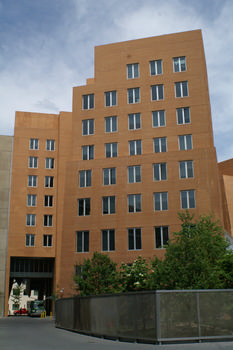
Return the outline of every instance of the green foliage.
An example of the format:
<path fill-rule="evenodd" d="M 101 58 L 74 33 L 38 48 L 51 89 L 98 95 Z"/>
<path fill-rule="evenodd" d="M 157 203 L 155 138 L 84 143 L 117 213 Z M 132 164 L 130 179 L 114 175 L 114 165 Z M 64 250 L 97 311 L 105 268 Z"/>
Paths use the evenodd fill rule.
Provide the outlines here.
<path fill-rule="evenodd" d="M 21 294 L 24 290 L 24 288 L 21 284 L 20 286 L 16 283 L 13 288 L 13 292 L 11 296 L 10 297 L 10 298 L 13 302 L 14 305 L 19 307 L 21 299 Z"/>
<path fill-rule="evenodd" d="M 74 280 L 77 287 L 76 288 L 78 292 L 82 295 L 92 295 L 108 293 L 114 293 L 118 291 L 118 274 L 116 268 L 116 263 L 112 262 L 110 258 L 107 255 L 96 252 L 93 255 L 92 259 L 86 259 L 81 267 L 81 274 L 77 276 L 74 276 Z"/>
<path fill-rule="evenodd" d="M 133 265 L 127 265 L 123 263 L 120 268 L 120 280 L 121 290 L 122 292 L 140 290 L 144 290 L 149 289 L 148 279 L 149 273 L 149 268 L 148 264 L 145 259 L 140 256 L 131 264 Z"/>

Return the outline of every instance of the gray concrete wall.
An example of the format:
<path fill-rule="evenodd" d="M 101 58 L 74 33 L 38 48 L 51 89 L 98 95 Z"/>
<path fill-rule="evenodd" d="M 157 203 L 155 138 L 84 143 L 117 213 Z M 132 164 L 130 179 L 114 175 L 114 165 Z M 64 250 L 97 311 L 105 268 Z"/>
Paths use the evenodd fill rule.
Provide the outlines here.
<path fill-rule="evenodd" d="M 4 136 L 0 135 L 0 317 L 4 315 L 4 304 L 5 282 L 6 263 L 7 251 L 7 246 L 8 224 L 9 207 L 10 189 L 11 167 L 13 136 Z"/>

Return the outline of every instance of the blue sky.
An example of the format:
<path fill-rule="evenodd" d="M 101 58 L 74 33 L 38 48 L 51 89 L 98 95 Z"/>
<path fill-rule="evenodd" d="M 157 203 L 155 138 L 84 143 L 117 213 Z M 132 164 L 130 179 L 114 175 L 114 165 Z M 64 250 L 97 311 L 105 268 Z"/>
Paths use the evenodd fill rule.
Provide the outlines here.
<path fill-rule="evenodd" d="M 128 0 L 124 1 L 114 0 L 0 0 L 0 134 L 7 135 L 13 135 L 15 111 L 18 110 L 35 112 L 54 113 L 61 111 L 72 111 L 72 87 L 85 84 L 86 78 L 94 77 L 94 46 L 116 42 L 197 29 L 202 29 L 207 65 L 215 144 L 219 161 L 233 157 L 233 56 L 233 0 Z"/>

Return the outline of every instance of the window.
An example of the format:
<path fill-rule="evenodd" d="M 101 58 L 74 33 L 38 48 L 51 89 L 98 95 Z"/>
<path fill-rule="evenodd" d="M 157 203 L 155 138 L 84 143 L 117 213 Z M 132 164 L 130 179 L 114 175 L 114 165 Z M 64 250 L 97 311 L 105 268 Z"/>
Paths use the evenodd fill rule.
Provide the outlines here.
<path fill-rule="evenodd" d="M 76 249 L 77 252 L 89 252 L 89 231 L 77 231 L 76 234 L 76 240 L 77 244 Z"/>
<path fill-rule="evenodd" d="M 168 210 L 168 193 L 166 192 L 163 192 L 159 193 L 154 193 L 154 210 L 157 211 L 161 211 Z"/>
<path fill-rule="evenodd" d="M 117 131 L 117 116 L 113 116 L 109 117 L 106 117 L 105 120 L 105 131 L 106 133 L 115 132 Z"/>
<path fill-rule="evenodd" d="M 141 194 L 130 194 L 132 195 L 128 195 L 128 212 L 130 213 L 141 212 Z"/>
<path fill-rule="evenodd" d="M 107 169 L 103 169 L 103 184 L 106 185 L 112 185 L 116 184 L 116 168 L 105 168 Z"/>
<path fill-rule="evenodd" d="M 89 119 L 87 120 L 83 120 L 82 123 L 82 135 L 84 136 L 89 135 L 93 135 L 94 133 L 94 119 Z"/>
<path fill-rule="evenodd" d="M 81 170 L 83 171 L 79 171 L 79 186 L 82 187 L 89 187 L 91 186 L 91 182 L 92 174 L 91 170 Z"/>
<path fill-rule="evenodd" d="M 139 103 L 140 101 L 140 88 L 130 88 L 132 89 L 128 89 L 128 103 L 130 104 Z"/>
<path fill-rule="evenodd" d="M 181 208 L 184 209 L 190 209 L 195 208 L 195 191 L 193 190 L 185 190 L 187 191 L 182 191 L 180 192 L 181 198 Z"/>
<path fill-rule="evenodd" d="M 162 100 L 164 99 L 163 84 L 158 84 L 160 85 L 155 85 L 151 86 L 151 95 L 152 101 Z"/>
<path fill-rule="evenodd" d="M 142 153 L 142 141 L 140 140 L 132 140 L 134 141 L 129 141 L 129 155 L 141 155 Z"/>
<path fill-rule="evenodd" d="M 142 249 L 141 238 L 141 228 L 129 228 L 128 231 L 128 249 L 131 250 L 138 250 Z"/>
<path fill-rule="evenodd" d="M 29 226 L 35 226 L 36 224 L 36 215 L 34 214 L 27 214 L 26 217 L 26 225 Z"/>
<path fill-rule="evenodd" d="M 130 183 L 134 183 L 141 182 L 141 167 L 140 165 L 136 165 L 134 166 L 129 166 L 128 169 L 128 182 Z"/>
<path fill-rule="evenodd" d="M 49 151 L 54 151 L 55 149 L 55 140 L 46 140 L 46 150 Z"/>
<path fill-rule="evenodd" d="M 28 187 L 37 187 L 37 176 L 35 175 L 28 175 Z"/>
<path fill-rule="evenodd" d="M 191 150 L 192 148 L 192 135 L 180 135 L 179 137 L 178 135 L 179 145 L 179 150 Z"/>
<path fill-rule="evenodd" d="M 117 143 L 109 143 L 105 144 L 105 154 L 106 158 L 118 157 L 117 156 L 118 154 Z"/>
<path fill-rule="evenodd" d="M 44 198 L 44 206 L 47 207 L 53 207 L 53 196 L 51 195 L 45 195 Z"/>
<path fill-rule="evenodd" d="M 109 229 L 107 230 L 102 230 L 102 251 L 114 251 L 115 249 L 115 230 L 113 229 Z"/>
<path fill-rule="evenodd" d="M 45 176 L 45 187 L 48 188 L 53 188 L 54 186 L 54 177 L 52 176 Z"/>
<path fill-rule="evenodd" d="M 176 110 L 177 116 L 177 124 L 179 125 L 186 124 L 190 123 L 190 109 L 189 107 L 185 107 L 183 108 L 179 108 Z"/>
<path fill-rule="evenodd" d="M 85 198 L 81 199 L 78 199 L 78 216 L 89 216 L 90 214 L 90 198 Z"/>
<path fill-rule="evenodd" d="M 53 216 L 51 215 L 44 215 L 44 226 L 47 227 L 52 227 L 53 225 Z"/>
<path fill-rule="evenodd" d="M 159 110 L 161 111 L 153 111 L 152 114 L 152 123 L 153 127 L 160 127 L 165 126 L 165 111 L 163 110 Z"/>
<path fill-rule="evenodd" d="M 46 158 L 45 161 L 45 168 L 48 169 L 54 169 L 54 158 Z"/>
<path fill-rule="evenodd" d="M 38 157 L 31 157 L 30 155 L 29 160 L 29 168 L 38 168 Z"/>
<path fill-rule="evenodd" d="M 173 58 L 173 66 L 174 72 L 179 72 L 186 71 L 186 57 L 184 56 L 180 57 Z"/>
<path fill-rule="evenodd" d="M 176 98 L 183 97 L 187 97 L 188 95 L 188 83 L 187 81 L 184 81 L 180 82 L 176 82 L 175 85 L 175 92 Z"/>
<path fill-rule="evenodd" d="M 52 235 L 43 235 L 43 246 L 46 247 L 52 247 Z"/>
<path fill-rule="evenodd" d="M 83 95 L 83 110 L 92 109 L 94 108 L 94 94 L 90 94 L 86 95 Z"/>
<path fill-rule="evenodd" d="M 128 117 L 129 130 L 133 130 L 140 129 L 141 127 L 141 115 L 140 113 L 136 113 L 134 114 L 129 114 Z"/>
<path fill-rule="evenodd" d="M 154 228 L 155 232 L 155 249 L 164 248 L 164 246 L 168 244 L 169 236 L 169 230 L 168 226 L 159 226 Z"/>
<path fill-rule="evenodd" d="M 103 206 L 103 214 L 114 214 L 115 212 L 115 196 L 107 196 L 109 197 L 104 197 L 102 198 Z"/>
<path fill-rule="evenodd" d="M 154 176 L 153 175 L 154 181 L 156 181 L 167 180 L 167 164 L 165 163 L 155 163 L 157 164 L 153 164 L 153 174 Z"/>
<path fill-rule="evenodd" d="M 180 177 L 181 179 L 188 178 L 192 178 L 194 177 L 193 166 L 193 161 L 191 160 L 189 161 L 180 161 L 179 164 L 179 169 Z"/>
<path fill-rule="evenodd" d="M 25 239 L 25 246 L 28 247 L 34 247 L 35 245 L 35 234 L 26 234 Z"/>
<path fill-rule="evenodd" d="M 106 107 L 115 106 L 117 105 L 117 92 L 115 91 L 108 91 L 110 92 L 105 92 L 105 105 Z"/>
<path fill-rule="evenodd" d="M 137 63 L 133 63 L 135 64 L 128 64 L 127 67 L 127 78 L 130 79 L 138 78 L 139 76 L 139 64 Z"/>
<path fill-rule="evenodd" d="M 150 74 L 151 76 L 158 75 L 162 74 L 162 60 L 153 60 L 155 61 L 150 61 Z"/>
<path fill-rule="evenodd" d="M 167 138 L 165 137 L 161 137 L 163 138 L 155 138 L 153 139 L 154 143 L 154 153 L 167 152 Z"/>
<path fill-rule="evenodd" d="M 94 145 L 85 145 L 87 146 L 82 146 L 82 160 L 89 160 L 94 159 Z"/>
<path fill-rule="evenodd" d="M 33 194 L 28 194 L 27 197 L 27 206 L 36 206 L 36 204 L 37 196 Z"/>
<path fill-rule="evenodd" d="M 39 140 L 37 139 L 32 138 L 30 139 L 29 148 L 31 150 L 38 150 L 39 148 Z"/>

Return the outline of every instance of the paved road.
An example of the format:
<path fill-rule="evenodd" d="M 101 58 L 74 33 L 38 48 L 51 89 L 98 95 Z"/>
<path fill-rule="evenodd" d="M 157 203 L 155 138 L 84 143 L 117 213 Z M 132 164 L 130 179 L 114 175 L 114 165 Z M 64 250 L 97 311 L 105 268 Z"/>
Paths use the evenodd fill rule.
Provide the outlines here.
<path fill-rule="evenodd" d="M 53 321 L 48 318 L 44 319 L 20 316 L 18 317 L 0 318 L 0 349 L 3 350 L 81 350 L 161 350 L 233 350 L 233 342 L 204 343 L 198 344 L 181 344 L 177 345 L 173 344 L 169 345 L 155 345 L 131 343 L 125 343 L 117 341 L 112 341 L 86 336 L 71 332 L 56 328 Z"/>

